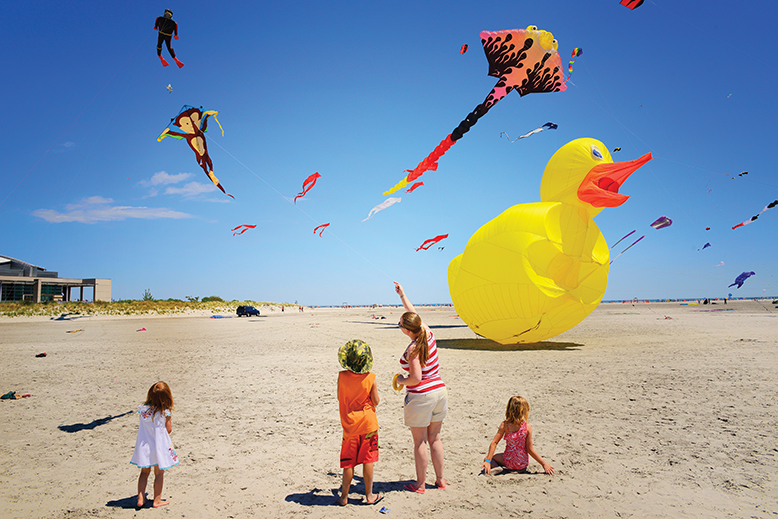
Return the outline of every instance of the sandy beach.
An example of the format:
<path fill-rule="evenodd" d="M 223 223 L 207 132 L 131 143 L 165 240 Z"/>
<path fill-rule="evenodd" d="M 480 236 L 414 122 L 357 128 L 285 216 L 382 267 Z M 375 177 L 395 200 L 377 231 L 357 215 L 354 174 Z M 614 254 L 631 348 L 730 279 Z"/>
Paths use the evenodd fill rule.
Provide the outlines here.
<path fill-rule="evenodd" d="M 0 391 L 33 395 L 26 399 L 0 401 L 0 518 L 112 518 L 377 517 L 382 506 L 388 509 L 387 517 L 491 518 L 774 517 L 778 514 L 778 411 L 778 311 L 766 300 L 683 306 L 678 303 L 604 303 L 579 326 L 546 342 L 504 347 L 475 336 L 450 307 L 422 307 L 419 313 L 437 336 L 442 377 L 449 388 L 449 414 L 443 426 L 447 490 L 436 490 L 430 465 L 426 495 L 401 490 L 414 476 L 411 436 L 402 419 L 403 394 L 392 391 L 391 380 L 407 342 L 396 326 L 401 310 L 395 307 L 263 312 L 258 318 L 209 319 L 208 315 L 0 319 Z M 347 508 L 334 505 L 341 481 L 339 454 L 341 434 L 336 395 L 337 347 L 355 337 L 371 344 L 379 388 L 380 460 L 375 467 L 375 490 L 386 496 L 378 507 L 360 503 L 364 490 L 359 467 Z M 157 379 L 169 383 L 175 399 L 172 438 L 181 462 L 166 473 L 163 495 L 171 505 L 158 509 L 134 509 L 138 469 L 129 464 L 138 426 L 137 406 Z M 508 398 L 517 393 L 530 402 L 535 448 L 557 471 L 550 477 L 531 459 L 529 474 L 480 475 L 480 464 L 502 418 Z"/>

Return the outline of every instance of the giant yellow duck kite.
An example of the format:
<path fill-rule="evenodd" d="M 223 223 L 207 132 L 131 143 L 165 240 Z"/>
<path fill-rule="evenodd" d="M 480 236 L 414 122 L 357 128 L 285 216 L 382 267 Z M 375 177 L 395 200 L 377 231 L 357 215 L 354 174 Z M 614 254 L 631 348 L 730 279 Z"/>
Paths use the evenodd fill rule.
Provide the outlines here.
<path fill-rule="evenodd" d="M 632 173 L 652 158 L 650 152 L 637 160 L 614 163 L 608 150 L 599 140 L 582 138 L 568 143 L 555 153 L 546 166 L 541 183 L 541 202 L 515 205 L 484 225 L 470 238 L 463 253 L 452 260 L 448 269 L 449 290 L 455 307 L 461 318 L 475 333 L 503 344 L 537 342 L 560 334 L 579 323 L 598 306 L 606 290 L 609 268 L 609 247 L 593 219 L 603 208 L 621 206 L 629 197 L 619 193 L 619 188 Z"/>

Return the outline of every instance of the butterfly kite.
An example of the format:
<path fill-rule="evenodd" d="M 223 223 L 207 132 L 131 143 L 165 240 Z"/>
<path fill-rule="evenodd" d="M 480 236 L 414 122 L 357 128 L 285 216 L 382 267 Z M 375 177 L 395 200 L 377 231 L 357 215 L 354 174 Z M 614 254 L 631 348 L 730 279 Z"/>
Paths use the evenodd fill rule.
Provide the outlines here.
<path fill-rule="evenodd" d="M 732 227 L 733 230 L 740 227 L 747 225 L 757 220 L 761 214 L 769 209 L 773 208 L 778 204 L 778 200 L 775 200 L 763 208 L 758 214 L 743 222 Z"/>
<path fill-rule="evenodd" d="M 499 31 L 484 31 L 480 33 L 481 40 L 489 65 L 488 75 L 498 78 L 498 82 L 485 99 L 423 160 L 412 170 L 406 170 L 407 176 L 383 194 L 389 195 L 403 188 L 421 176 L 424 172 L 437 169 L 439 159 L 483 116 L 500 100 L 513 90 L 517 91 L 521 97 L 531 93 L 557 92 L 566 90 L 562 69 L 561 59 L 557 51 L 558 43 L 550 32 L 538 30 L 536 26 L 530 26 L 526 29 L 519 29 Z"/>
<path fill-rule="evenodd" d="M 233 231 L 237 231 L 237 230 L 242 228 L 243 229 L 238 232 L 233 232 L 233 236 L 242 234 L 249 229 L 253 229 L 256 228 L 256 225 L 252 225 L 244 224 L 245 225 L 240 225 L 230 230 Z"/>
<path fill-rule="evenodd" d="M 330 224 L 331 223 L 328 223 L 317 226 L 314 230 L 313 232 L 315 235 L 317 231 L 319 231 L 319 233 L 320 238 L 321 237 L 323 232 L 327 226 L 328 227 Z M 320 229 L 321 229 L 320 232 L 319 229 Z"/>
<path fill-rule="evenodd" d="M 304 197 L 311 188 L 315 186 L 317 179 L 322 176 L 317 172 L 308 177 L 304 182 L 302 190 L 294 199 L 294 203 L 296 203 L 296 200 L 301 197 Z"/>
<path fill-rule="evenodd" d="M 216 118 L 217 111 L 203 111 L 199 108 L 185 105 L 164 131 L 160 135 L 157 139 L 158 142 L 168 136 L 181 140 L 186 140 L 190 147 L 195 153 L 197 162 L 216 187 L 228 196 L 235 198 L 226 192 L 213 172 L 213 166 L 207 148 L 205 136 L 209 116 L 213 116 L 222 131 L 222 136 L 225 132 Z M 178 127 L 183 133 L 171 131 L 170 126 Z"/>
<path fill-rule="evenodd" d="M 752 272 L 743 272 L 736 278 L 734 283 L 733 283 L 727 286 L 730 287 L 737 285 L 738 289 L 742 287 L 743 283 L 750 277 L 755 275 L 755 272 L 751 271 Z"/>
<path fill-rule="evenodd" d="M 508 140 L 512 143 L 520 139 L 526 138 L 534 134 L 547 130 L 554 130 L 558 128 L 558 125 L 552 122 L 547 122 L 542 126 L 531 131 L 512 140 L 510 138 L 506 132 L 501 132 L 500 136 L 505 135 Z"/>
<path fill-rule="evenodd" d="M 428 250 L 431 246 L 448 237 L 448 233 L 444 235 L 439 235 L 434 238 L 429 239 L 424 241 L 420 247 L 416 249 L 417 253 L 420 250 Z"/>

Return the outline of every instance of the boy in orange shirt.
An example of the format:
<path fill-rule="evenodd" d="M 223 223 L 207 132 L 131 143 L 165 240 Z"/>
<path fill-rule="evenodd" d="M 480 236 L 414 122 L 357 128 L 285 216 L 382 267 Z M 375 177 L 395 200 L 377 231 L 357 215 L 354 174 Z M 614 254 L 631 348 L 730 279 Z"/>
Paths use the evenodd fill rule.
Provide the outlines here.
<path fill-rule="evenodd" d="M 348 505 L 348 494 L 356 465 L 362 464 L 365 489 L 365 503 L 374 505 L 383 499 L 383 495 L 372 493 L 373 479 L 373 465 L 378 459 L 378 425 L 375 407 L 380 401 L 375 382 L 376 375 L 370 372 L 374 363 L 370 346 L 361 340 L 351 340 L 340 348 L 338 354 L 339 361 L 344 370 L 338 373 L 338 396 L 340 417 L 343 430 L 343 439 L 340 460 L 340 465 L 343 470 L 343 480 L 341 494 L 337 502 L 340 506 Z"/>

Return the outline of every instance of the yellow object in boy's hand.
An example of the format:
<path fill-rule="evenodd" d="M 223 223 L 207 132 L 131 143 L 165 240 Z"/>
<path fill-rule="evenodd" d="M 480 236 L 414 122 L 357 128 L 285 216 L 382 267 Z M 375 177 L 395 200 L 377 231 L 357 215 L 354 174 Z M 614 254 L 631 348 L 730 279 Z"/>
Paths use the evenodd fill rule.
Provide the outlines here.
<path fill-rule="evenodd" d="M 397 379 L 402 376 L 400 373 L 398 373 L 394 375 L 392 382 L 392 386 L 395 391 L 401 391 L 403 387 L 403 384 L 398 383 Z"/>

